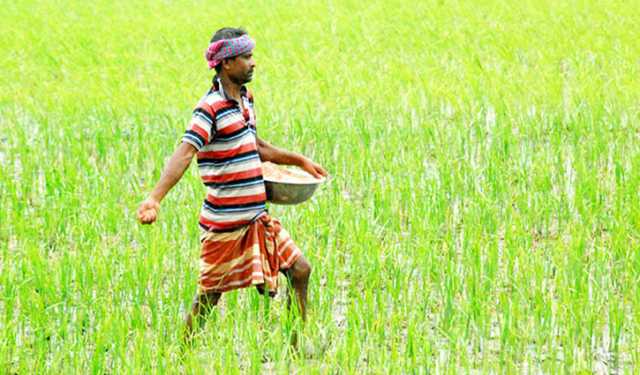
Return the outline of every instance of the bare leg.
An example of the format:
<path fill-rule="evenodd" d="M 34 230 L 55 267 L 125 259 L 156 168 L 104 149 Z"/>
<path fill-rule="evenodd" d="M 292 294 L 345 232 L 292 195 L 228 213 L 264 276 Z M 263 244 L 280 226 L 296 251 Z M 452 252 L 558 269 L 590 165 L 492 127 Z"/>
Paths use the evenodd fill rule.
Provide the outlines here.
<path fill-rule="evenodd" d="M 297 304 L 302 320 L 306 321 L 306 307 L 308 283 L 311 271 L 311 266 L 304 256 L 301 256 L 292 266 L 291 268 L 287 270 L 286 274 L 289 280 L 290 286 L 295 293 Z M 291 308 L 291 293 L 289 293 L 288 307 Z"/>
<path fill-rule="evenodd" d="M 192 341 L 195 330 L 202 327 L 203 323 L 203 317 L 209 314 L 212 309 L 218 302 L 221 296 L 221 293 L 213 292 L 208 292 L 210 293 L 197 294 L 194 299 L 191 309 L 185 316 L 185 334 L 184 338 L 186 343 L 190 343 Z M 197 326 L 194 330 L 194 319 Z"/>
<path fill-rule="evenodd" d="M 295 294 L 296 304 L 296 310 L 299 311 L 303 323 L 306 319 L 306 307 L 308 282 L 311 271 L 311 267 L 307 260 L 302 255 L 292 266 L 292 267 L 284 272 L 289 282 L 289 289 L 287 305 L 288 309 L 291 310 L 293 294 Z M 297 352 L 298 346 L 298 332 L 297 328 L 294 328 L 291 335 L 291 345 Z"/>

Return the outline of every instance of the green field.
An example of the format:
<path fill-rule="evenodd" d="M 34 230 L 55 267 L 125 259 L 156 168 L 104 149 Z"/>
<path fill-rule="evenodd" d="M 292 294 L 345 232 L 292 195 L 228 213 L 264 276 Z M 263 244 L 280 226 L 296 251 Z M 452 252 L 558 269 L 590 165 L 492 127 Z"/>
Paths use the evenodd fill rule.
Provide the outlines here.
<path fill-rule="evenodd" d="M 61 2 L 21 0 L 0 5 L 0 374 L 141 373 L 504 373 L 637 373 L 640 369 L 640 89 L 640 4 L 636 1 L 382 1 L 366 4 L 356 1 L 126 1 Z M 144 227 L 136 223 L 135 210 L 151 189 L 187 125 L 193 107 L 209 87 L 211 76 L 203 56 L 212 33 L 222 26 L 244 26 L 256 41 L 256 75 L 250 87 L 255 94 L 259 135 L 276 145 L 303 153 L 325 166 L 333 177 L 307 203 L 297 206 L 271 206 L 312 264 L 309 315 L 298 355 L 289 351 L 289 335 L 298 323 L 286 313 L 285 290 L 270 302 L 251 289 L 226 294 L 193 347 L 181 352 L 182 316 L 196 290 L 199 251 L 197 217 L 205 191 L 193 165 L 163 203 L 158 223 Z"/>

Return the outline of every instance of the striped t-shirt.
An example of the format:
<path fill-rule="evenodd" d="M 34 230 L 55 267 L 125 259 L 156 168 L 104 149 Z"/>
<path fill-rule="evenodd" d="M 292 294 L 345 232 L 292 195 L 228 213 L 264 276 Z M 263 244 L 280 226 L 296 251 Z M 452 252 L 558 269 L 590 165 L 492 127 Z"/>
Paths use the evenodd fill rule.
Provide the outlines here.
<path fill-rule="evenodd" d="M 244 112 L 237 101 L 227 96 L 218 78 L 214 78 L 214 84 L 207 94 L 201 99 L 193 112 L 192 118 L 182 140 L 194 146 L 198 151 L 197 156 L 199 172 L 207 192 L 200 214 L 199 224 L 204 230 L 216 232 L 230 231 L 249 224 L 266 211 L 265 205 L 266 195 L 256 137 L 256 121 L 252 95 L 244 86 L 241 91 Z"/>

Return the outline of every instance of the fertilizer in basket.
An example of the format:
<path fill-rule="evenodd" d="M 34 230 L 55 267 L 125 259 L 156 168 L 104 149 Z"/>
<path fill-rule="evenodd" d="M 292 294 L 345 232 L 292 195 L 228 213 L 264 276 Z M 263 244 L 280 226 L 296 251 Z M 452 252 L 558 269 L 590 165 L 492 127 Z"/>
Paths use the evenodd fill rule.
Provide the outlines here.
<path fill-rule="evenodd" d="M 319 181 L 309 174 L 303 171 L 290 170 L 279 166 L 270 162 L 264 162 L 262 165 L 263 175 L 264 179 L 271 181 L 285 183 L 316 183 Z"/>

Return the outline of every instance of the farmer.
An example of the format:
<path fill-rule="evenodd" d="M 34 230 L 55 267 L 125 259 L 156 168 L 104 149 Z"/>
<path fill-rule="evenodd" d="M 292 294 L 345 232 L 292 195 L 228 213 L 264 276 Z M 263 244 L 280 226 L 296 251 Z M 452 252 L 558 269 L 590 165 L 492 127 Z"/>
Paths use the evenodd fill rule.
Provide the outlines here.
<path fill-rule="evenodd" d="M 307 288 L 311 267 L 280 222 L 268 214 L 265 207 L 266 195 L 261 166 L 262 161 L 298 166 L 317 178 L 328 175 L 323 167 L 304 156 L 275 147 L 257 136 L 253 95 L 244 85 L 252 80 L 255 66 L 252 53 L 255 43 L 243 29 L 223 28 L 216 32 L 211 40 L 205 55 L 209 68 L 216 71 L 212 86 L 197 105 L 181 143 L 167 162 L 159 181 L 146 199 L 140 205 L 137 211 L 138 220 L 143 224 L 151 224 L 157 219 L 161 201 L 173 186 L 180 180 L 195 154 L 200 175 L 207 192 L 200 214 L 201 244 L 199 286 L 191 308 L 186 315 L 186 339 L 190 339 L 194 332 L 194 319 L 199 327 L 205 315 L 217 304 L 222 293 L 234 289 L 256 286 L 259 292 L 274 296 L 276 292 L 278 272 L 283 272 L 294 290 L 301 317 L 305 320 Z"/>

